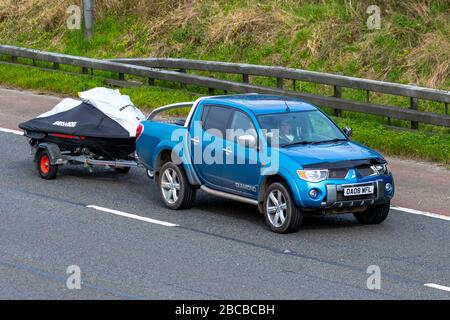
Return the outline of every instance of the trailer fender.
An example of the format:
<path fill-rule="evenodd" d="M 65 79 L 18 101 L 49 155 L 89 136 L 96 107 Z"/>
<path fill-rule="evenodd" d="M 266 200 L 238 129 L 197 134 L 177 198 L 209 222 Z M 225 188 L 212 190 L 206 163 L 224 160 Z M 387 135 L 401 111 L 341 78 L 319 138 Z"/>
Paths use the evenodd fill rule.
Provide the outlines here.
<path fill-rule="evenodd" d="M 67 161 L 64 160 L 58 145 L 51 143 L 41 143 L 36 147 L 36 151 L 34 161 L 37 161 L 37 157 L 40 150 L 45 150 L 49 153 L 50 163 L 53 165 L 58 165 L 63 164 Z"/>

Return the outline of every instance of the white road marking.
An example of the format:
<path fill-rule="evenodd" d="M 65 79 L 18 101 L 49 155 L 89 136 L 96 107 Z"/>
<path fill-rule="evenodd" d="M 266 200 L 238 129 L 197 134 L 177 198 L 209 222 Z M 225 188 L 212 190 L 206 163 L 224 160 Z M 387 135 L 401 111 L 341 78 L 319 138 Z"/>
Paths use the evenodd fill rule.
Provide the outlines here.
<path fill-rule="evenodd" d="M 24 132 L 17 130 L 13 130 L 5 128 L 0 127 L 0 132 L 13 133 L 11 134 L 22 135 L 24 134 Z"/>
<path fill-rule="evenodd" d="M 158 220 L 153 219 L 132 214 L 120 211 L 102 207 L 97 206 L 93 205 L 88 205 L 85 207 L 94 209 L 100 211 L 106 212 L 117 215 L 133 219 L 151 223 L 169 227 L 175 227 L 179 225 L 175 224 Z"/>
<path fill-rule="evenodd" d="M 401 207 L 391 206 L 391 209 L 401 211 L 418 215 L 421 215 L 434 218 L 450 221 L 450 216 L 443 215 L 439 214 L 422 211 Z"/>
<path fill-rule="evenodd" d="M 441 290 L 450 292 L 450 287 L 440 285 L 432 283 L 427 283 L 429 284 L 424 284 L 424 286 L 425 286 Z"/>

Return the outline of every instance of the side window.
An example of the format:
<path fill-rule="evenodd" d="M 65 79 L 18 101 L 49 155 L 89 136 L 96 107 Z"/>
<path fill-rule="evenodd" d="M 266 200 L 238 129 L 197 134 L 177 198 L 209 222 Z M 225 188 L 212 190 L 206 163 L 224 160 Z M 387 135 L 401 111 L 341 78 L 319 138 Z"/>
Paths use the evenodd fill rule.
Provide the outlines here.
<path fill-rule="evenodd" d="M 231 129 L 227 136 L 227 139 L 232 141 L 236 140 L 238 135 L 245 134 L 250 134 L 256 137 L 257 139 L 256 130 L 252 121 L 250 117 L 249 117 L 244 113 L 240 111 L 234 111 L 231 119 L 230 124 L 228 129 Z"/>
<path fill-rule="evenodd" d="M 229 119 L 232 113 L 232 109 L 224 107 L 218 106 L 204 106 L 202 116 L 201 118 L 204 130 L 216 129 L 220 131 L 223 137 L 225 137 L 225 130 Z"/>

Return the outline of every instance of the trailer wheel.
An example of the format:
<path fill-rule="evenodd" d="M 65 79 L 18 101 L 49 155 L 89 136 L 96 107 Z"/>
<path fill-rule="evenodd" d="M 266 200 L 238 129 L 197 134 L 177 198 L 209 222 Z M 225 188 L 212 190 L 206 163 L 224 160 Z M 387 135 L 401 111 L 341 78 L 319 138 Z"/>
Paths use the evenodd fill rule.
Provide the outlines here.
<path fill-rule="evenodd" d="M 116 172 L 116 173 L 121 174 L 127 174 L 130 170 L 132 168 L 128 167 L 116 167 L 114 168 Z"/>
<path fill-rule="evenodd" d="M 50 159 L 50 157 L 48 151 L 44 149 L 40 149 L 37 154 L 36 159 L 36 167 L 39 174 L 41 178 L 48 180 L 54 179 L 56 177 L 58 170 L 58 166 L 56 165 L 52 165 Z"/>
<path fill-rule="evenodd" d="M 163 200 L 166 206 L 175 210 L 191 208 L 195 198 L 196 190 L 189 182 L 183 169 L 183 168 L 171 162 L 167 162 L 161 168 L 158 179 L 158 186 Z"/>

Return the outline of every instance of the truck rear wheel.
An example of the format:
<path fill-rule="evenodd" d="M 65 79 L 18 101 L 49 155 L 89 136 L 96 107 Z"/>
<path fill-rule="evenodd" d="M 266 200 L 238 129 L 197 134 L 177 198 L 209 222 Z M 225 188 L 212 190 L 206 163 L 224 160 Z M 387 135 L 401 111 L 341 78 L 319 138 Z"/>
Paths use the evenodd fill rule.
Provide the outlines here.
<path fill-rule="evenodd" d="M 48 180 L 54 179 L 56 177 L 58 169 L 58 166 L 54 165 L 51 164 L 50 156 L 47 150 L 43 149 L 41 149 L 37 151 L 36 158 L 36 168 L 41 178 Z"/>
<path fill-rule="evenodd" d="M 158 185 L 163 200 L 166 206 L 172 209 L 178 210 L 192 207 L 195 197 L 196 190 L 189 182 L 183 168 L 171 162 L 167 162 L 162 167 L 158 179 Z"/>
<path fill-rule="evenodd" d="M 359 223 L 364 224 L 378 224 L 382 222 L 387 218 L 390 208 L 390 202 L 380 205 L 374 206 L 363 212 L 355 213 L 354 214 L 355 218 L 357 219 Z"/>
<path fill-rule="evenodd" d="M 264 197 L 263 210 L 267 225 L 271 228 L 272 231 L 279 233 L 288 233 L 297 231 L 302 223 L 303 217 L 301 210 L 297 207 L 288 188 L 284 183 L 276 182 L 273 183 L 266 189 Z"/>

